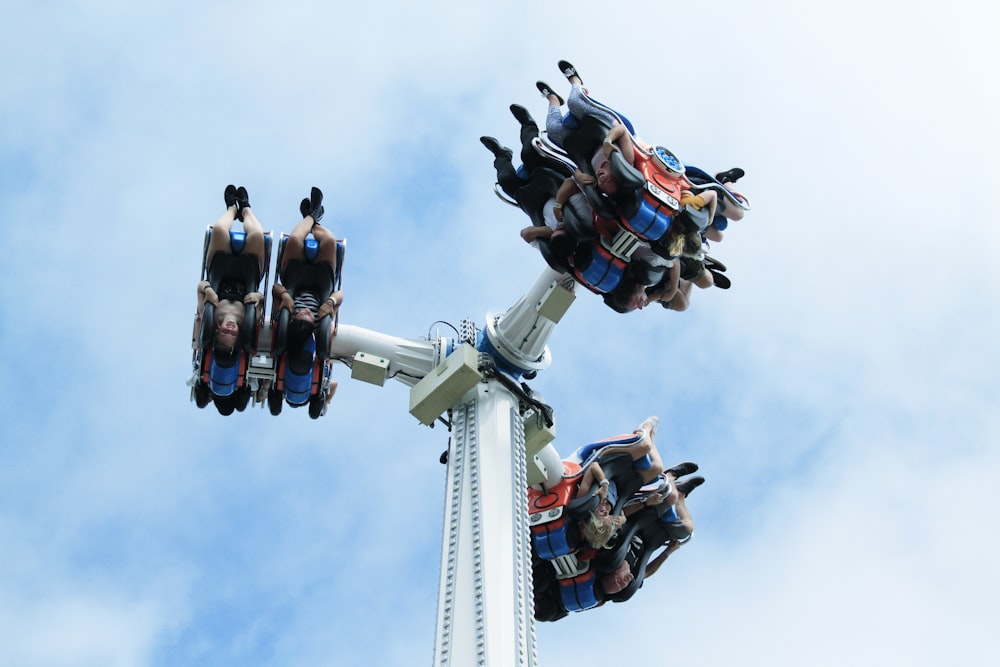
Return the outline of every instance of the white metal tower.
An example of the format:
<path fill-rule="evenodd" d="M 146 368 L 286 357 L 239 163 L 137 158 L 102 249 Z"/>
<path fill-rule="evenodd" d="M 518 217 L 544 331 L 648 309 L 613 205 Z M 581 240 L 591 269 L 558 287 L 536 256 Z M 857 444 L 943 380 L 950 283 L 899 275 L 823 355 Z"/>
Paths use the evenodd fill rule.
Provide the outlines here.
<path fill-rule="evenodd" d="M 435 667 L 533 667 L 537 666 L 530 544 L 528 540 L 526 488 L 543 474 L 527 464 L 555 435 L 548 408 L 534 400 L 517 381 L 549 366 L 548 336 L 574 299 L 572 279 L 547 268 L 524 296 L 503 315 L 488 314 L 486 325 L 479 333 L 471 322 L 463 322 L 460 340 L 425 341 L 394 337 L 342 324 L 332 345 L 333 356 L 352 359 L 352 377 L 381 385 L 390 377 L 411 386 L 410 413 L 428 425 L 446 412 L 450 414 L 450 436 L 434 663 Z"/>

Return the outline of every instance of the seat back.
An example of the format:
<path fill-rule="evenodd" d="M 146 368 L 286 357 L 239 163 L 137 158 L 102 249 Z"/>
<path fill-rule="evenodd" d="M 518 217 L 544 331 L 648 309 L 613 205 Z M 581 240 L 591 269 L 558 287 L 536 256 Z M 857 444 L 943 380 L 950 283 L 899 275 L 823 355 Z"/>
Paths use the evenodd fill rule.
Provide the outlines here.
<path fill-rule="evenodd" d="M 264 258 L 242 253 L 245 247 L 246 233 L 241 231 L 230 231 L 230 244 L 233 254 L 217 253 L 210 259 L 207 255 L 213 226 L 209 226 L 206 231 L 203 250 L 202 279 L 208 281 L 217 293 L 223 282 L 236 281 L 246 293 L 261 292 L 265 297 L 259 309 L 255 304 L 247 304 L 239 339 L 239 348 L 250 356 L 255 353 L 266 307 L 267 290 L 273 234 L 264 232 Z M 199 345 L 202 349 L 210 347 L 215 334 L 214 306 L 207 302 L 202 314 Z"/>
<path fill-rule="evenodd" d="M 614 290 L 620 283 L 625 273 L 627 263 L 620 258 L 616 257 L 599 242 L 593 242 L 588 244 L 582 244 L 578 247 L 573 259 L 573 276 L 583 285 L 594 292 L 603 294 Z"/>
<path fill-rule="evenodd" d="M 601 147 L 608 132 L 611 128 L 608 124 L 593 116 L 586 116 L 580 120 L 578 127 L 568 128 L 563 141 L 564 147 L 567 153 L 580 170 L 594 176 L 591 160 L 597 150 Z"/>
<path fill-rule="evenodd" d="M 235 393 L 237 389 L 244 384 L 247 355 L 239 351 L 227 357 L 217 356 L 212 348 L 207 348 L 203 351 L 202 362 L 202 380 L 214 396 L 226 397 Z"/>
<path fill-rule="evenodd" d="M 540 557 L 549 560 L 564 556 L 574 551 L 581 543 L 579 526 L 575 515 L 571 517 L 568 510 L 576 500 L 572 498 L 577 489 L 580 479 L 580 467 L 574 463 L 563 463 L 564 475 L 558 484 L 547 490 L 528 487 L 529 528 L 535 553 Z"/>
<path fill-rule="evenodd" d="M 339 315 L 321 317 L 313 334 L 300 350 L 288 350 L 288 330 L 291 320 L 291 313 L 286 309 L 280 309 L 272 318 L 273 322 L 271 354 L 276 360 L 278 371 L 278 382 L 287 403 L 293 406 L 308 405 L 325 386 L 325 380 L 321 381 L 322 368 L 329 358 L 332 338 L 335 334 Z M 289 236 L 283 233 L 280 237 L 276 263 L 279 268 L 275 279 L 294 295 L 297 289 L 306 289 L 316 292 L 321 302 L 341 288 L 343 263 L 346 252 L 346 239 L 336 240 L 336 266 L 332 267 L 327 263 L 313 263 L 319 250 L 319 242 L 310 235 L 305 238 L 305 260 L 291 260 L 281 269 Z"/>

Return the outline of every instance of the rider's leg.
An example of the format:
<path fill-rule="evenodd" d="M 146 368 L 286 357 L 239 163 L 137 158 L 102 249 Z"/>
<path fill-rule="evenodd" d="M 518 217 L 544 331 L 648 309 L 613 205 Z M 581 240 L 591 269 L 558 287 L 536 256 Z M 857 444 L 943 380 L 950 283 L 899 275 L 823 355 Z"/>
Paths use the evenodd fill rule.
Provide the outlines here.
<path fill-rule="evenodd" d="M 243 227 L 246 234 L 243 253 L 256 256 L 259 262 L 262 274 L 265 268 L 264 266 L 265 246 L 263 229 L 260 223 L 254 215 L 251 209 L 248 207 L 243 209 Z"/>
<path fill-rule="evenodd" d="M 209 265 L 215 253 L 220 252 L 231 254 L 232 250 L 230 236 L 230 232 L 236 217 L 237 209 L 235 205 L 229 207 L 214 224 L 212 230 L 207 255 L 207 261 Z"/>
<path fill-rule="evenodd" d="M 334 234 L 328 229 L 318 224 L 312 228 L 312 233 L 319 245 L 316 257 L 314 262 L 321 263 L 330 263 L 336 272 L 336 240 Z"/>
<path fill-rule="evenodd" d="M 305 238 L 313 229 L 315 223 L 312 215 L 306 215 L 295 227 L 290 234 L 283 251 L 282 268 L 292 259 L 305 259 L 304 244 Z"/>

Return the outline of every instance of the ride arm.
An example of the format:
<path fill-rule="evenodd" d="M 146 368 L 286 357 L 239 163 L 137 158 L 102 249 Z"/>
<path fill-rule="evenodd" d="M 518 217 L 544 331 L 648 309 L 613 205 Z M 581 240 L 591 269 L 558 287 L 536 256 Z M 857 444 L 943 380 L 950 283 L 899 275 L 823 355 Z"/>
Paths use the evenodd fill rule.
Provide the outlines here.
<path fill-rule="evenodd" d="M 204 289 L 209 283 L 204 280 L 198 283 L 197 290 L 197 300 L 196 313 L 193 327 L 192 340 L 192 348 L 199 348 L 198 343 L 201 329 L 205 299 Z"/>
<path fill-rule="evenodd" d="M 628 517 L 646 508 L 662 503 L 663 497 L 661 493 L 657 492 L 651 494 L 642 500 L 642 502 L 634 502 L 625 506 L 623 510 L 623 515 Z"/>
<path fill-rule="evenodd" d="M 197 290 L 198 301 L 192 336 L 192 347 L 197 349 L 205 346 L 214 328 L 214 307 L 218 302 L 218 297 L 207 280 L 203 280 L 198 283 Z"/>
<path fill-rule="evenodd" d="M 611 445 L 601 448 L 600 455 L 601 459 L 619 454 L 625 454 L 629 455 L 633 462 L 649 454 L 653 460 L 662 466 L 662 462 L 652 443 L 651 439 L 647 437 L 639 440 L 631 444 L 619 444 Z M 655 453 L 655 459 L 652 458 Z"/>

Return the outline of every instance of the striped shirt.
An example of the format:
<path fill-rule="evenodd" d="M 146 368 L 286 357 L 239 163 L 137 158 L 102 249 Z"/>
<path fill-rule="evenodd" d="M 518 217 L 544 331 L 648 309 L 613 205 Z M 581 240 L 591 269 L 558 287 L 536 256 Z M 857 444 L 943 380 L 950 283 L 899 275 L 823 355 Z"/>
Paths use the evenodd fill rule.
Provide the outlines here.
<path fill-rule="evenodd" d="M 320 305 L 319 294 L 313 291 L 305 289 L 299 289 L 293 298 L 293 303 L 292 314 L 304 308 L 310 310 L 317 320 L 319 316 L 318 313 Z"/>

